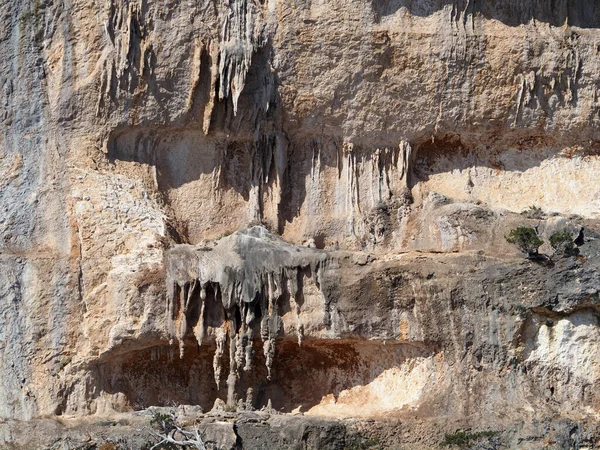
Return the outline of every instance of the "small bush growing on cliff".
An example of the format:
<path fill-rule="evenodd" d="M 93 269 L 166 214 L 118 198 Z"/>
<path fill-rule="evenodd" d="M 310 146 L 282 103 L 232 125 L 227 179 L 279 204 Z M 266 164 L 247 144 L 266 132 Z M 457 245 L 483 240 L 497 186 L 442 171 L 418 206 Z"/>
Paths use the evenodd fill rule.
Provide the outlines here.
<path fill-rule="evenodd" d="M 366 439 L 359 436 L 360 437 L 355 437 L 346 441 L 346 445 L 344 446 L 344 450 L 369 450 L 376 449 L 380 448 L 380 444 L 379 439 L 375 438 L 370 438 Z"/>
<path fill-rule="evenodd" d="M 152 427 L 163 433 L 167 434 L 174 430 L 176 423 L 174 414 L 169 414 L 165 413 L 155 412 L 152 417 L 151 422 Z"/>
<path fill-rule="evenodd" d="M 492 431 L 485 431 L 477 432 L 473 433 L 469 431 L 458 430 L 452 434 L 445 434 L 445 438 L 440 445 L 440 447 L 452 447 L 467 448 L 476 441 L 477 441 L 483 438 L 490 438 L 498 434 L 498 432 Z"/>
<path fill-rule="evenodd" d="M 534 205 L 533 205 L 521 212 L 522 213 L 520 214 L 529 219 L 535 219 L 540 220 L 544 218 L 546 216 L 541 208 Z"/>
<path fill-rule="evenodd" d="M 579 254 L 579 250 L 576 246 L 572 234 L 568 230 L 564 229 L 554 233 L 550 238 L 550 244 L 554 250 L 556 254 L 567 257 L 573 256 L 577 256 Z"/>
<path fill-rule="evenodd" d="M 506 239 L 509 243 L 514 244 L 530 258 L 535 258 L 539 256 L 538 251 L 539 247 L 544 243 L 539 237 L 535 229 L 528 227 L 518 227 L 515 229 L 511 230 Z"/>

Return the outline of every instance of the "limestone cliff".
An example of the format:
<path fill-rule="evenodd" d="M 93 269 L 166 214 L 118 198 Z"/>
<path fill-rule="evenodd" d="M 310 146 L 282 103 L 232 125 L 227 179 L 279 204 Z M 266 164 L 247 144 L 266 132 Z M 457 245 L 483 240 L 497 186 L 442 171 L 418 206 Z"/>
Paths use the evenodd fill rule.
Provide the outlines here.
<path fill-rule="evenodd" d="M 210 410 L 218 399 L 241 411 L 264 408 L 329 418 L 396 419 L 403 422 L 378 435 L 382 447 L 430 448 L 456 427 L 499 431 L 504 446 L 532 448 L 549 438 L 558 449 L 600 446 L 600 222 L 600 102 L 600 6 L 594 0 L 506 0 L 488 3 L 471 0 L 229 0 L 184 2 L 177 0 L 4 0 L 0 12 L 0 447 L 21 438 L 26 426 L 57 430 L 43 420 L 98 420 L 152 407 L 186 404 Z M 540 250 L 548 259 L 527 259 L 504 237 L 517 226 L 532 226 L 546 242 Z M 576 239 L 578 256 L 553 255 L 549 237 L 565 229 Z M 331 433 L 331 441 L 309 444 L 333 449 L 343 434 L 332 421 L 323 432 L 312 421 L 305 436 Z M 250 427 L 231 442 L 239 448 L 252 448 Z M 40 440 L 23 448 L 47 445 Z"/>

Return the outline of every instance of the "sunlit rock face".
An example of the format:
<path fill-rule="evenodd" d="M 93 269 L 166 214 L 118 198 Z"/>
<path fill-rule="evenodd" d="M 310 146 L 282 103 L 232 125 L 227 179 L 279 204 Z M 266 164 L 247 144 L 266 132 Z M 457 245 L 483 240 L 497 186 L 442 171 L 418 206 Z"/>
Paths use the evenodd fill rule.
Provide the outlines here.
<path fill-rule="evenodd" d="M 598 88 L 600 6 L 590 0 L 476 2 L 464 1 L 271 0 L 50 2 L 5 0 L 0 10 L 0 418 L 26 420 L 40 417 L 106 415 L 174 404 L 198 405 L 208 411 L 219 400 L 241 409 L 268 409 L 334 418 L 401 418 L 405 420 L 462 420 L 474 428 L 500 430 L 515 424 L 575 423 L 583 431 L 600 416 L 598 260 L 600 195 Z M 517 226 L 533 227 L 544 241 L 541 260 L 527 259 L 504 237 Z M 550 236 L 564 229 L 573 235 L 579 256 L 560 257 L 550 245 Z M 512 434 L 539 442 L 543 433 L 520 427 Z M 597 442 L 597 433 L 585 431 L 579 445 Z M 432 437 L 444 429 L 432 425 Z"/>

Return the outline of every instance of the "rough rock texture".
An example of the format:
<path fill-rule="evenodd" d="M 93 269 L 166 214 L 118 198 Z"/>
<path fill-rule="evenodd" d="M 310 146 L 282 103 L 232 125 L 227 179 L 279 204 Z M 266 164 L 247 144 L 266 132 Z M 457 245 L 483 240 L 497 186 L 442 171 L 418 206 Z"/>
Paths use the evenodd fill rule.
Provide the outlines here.
<path fill-rule="evenodd" d="M 600 6 L 591 0 L 477 2 L 468 0 L 347 0 L 104 1 L 4 0 L 0 6 L 0 408 L 2 446 L 18 438 L 11 424 L 61 428 L 51 417 L 91 419 L 176 403 L 211 408 L 218 399 L 240 409 L 266 408 L 333 418 L 394 418 L 414 426 L 394 425 L 376 437 L 387 449 L 398 432 L 414 448 L 430 448 L 455 426 L 500 431 L 504 446 L 599 447 L 600 393 L 600 249 L 599 71 Z M 503 236 L 521 224 L 536 227 L 546 242 L 541 253 L 552 255 L 548 237 L 564 228 L 578 238 L 579 257 L 526 260 Z M 517 213 L 534 204 L 544 211 L 529 218 Z M 325 434 L 347 433 L 333 424 Z"/>
<path fill-rule="evenodd" d="M 239 450 L 244 449 L 279 450 L 341 450 L 426 449 L 439 448 L 439 435 L 443 432 L 453 437 L 456 427 L 469 427 L 465 420 L 434 419 L 428 418 L 365 420 L 350 419 L 334 420 L 323 418 L 284 415 L 265 412 L 248 412 L 211 414 L 197 414 L 194 407 L 182 406 L 176 409 L 156 408 L 136 413 L 116 414 L 109 419 L 95 418 L 63 419 L 59 422 L 48 419 L 37 419 L 27 423 L 11 420 L 0 425 L 3 435 L 9 437 L 9 443 L 0 441 L 8 449 L 27 449 L 36 448 L 53 450 L 80 449 L 149 449 L 160 440 L 149 425 L 152 415 L 157 411 L 164 413 L 174 412 L 181 423 L 198 430 L 207 449 Z M 516 448 L 530 450 L 542 448 L 594 448 L 594 437 L 598 432 L 598 424 L 586 427 L 568 420 L 562 420 L 549 424 L 544 422 L 522 423 L 509 426 L 502 430 L 489 432 L 471 442 L 471 448 L 482 449 L 508 449 Z"/>

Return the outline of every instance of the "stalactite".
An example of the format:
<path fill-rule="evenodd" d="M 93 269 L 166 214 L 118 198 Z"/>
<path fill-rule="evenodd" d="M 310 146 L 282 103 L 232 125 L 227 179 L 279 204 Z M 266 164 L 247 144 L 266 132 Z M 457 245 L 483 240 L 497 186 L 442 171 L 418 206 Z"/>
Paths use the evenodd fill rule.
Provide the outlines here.
<path fill-rule="evenodd" d="M 178 287 L 177 283 L 173 281 L 168 283 L 167 289 L 166 304 L 166 314 L 168 327 L 167 331 L 170 337 L 170 345 L 172 345 L 172 338 L 175 334 L 174 323 L 174 304 L 176 296 L 178 291 Z"/>
<path fill-rule="evenodd" d="M 197 341 L 198 345 L 201 346 L 205 335 L 205 321 L 206 299 L 206 289 L 203 285 L 200 290 L 200 294 L 199 295 L 201 304 L 200 307 L 200 311 L 198 321 L 193 331 Z"/>
<path fill-rule="evenodd" d="M 355 209 L 358 207 L 356 183 L 354 145 L 350 142 L 344 142 L 343 147 L 344 165 L 346 173 L 345 182 L 346 210 L 348 215 L 347 221 L 348 233 L 353 236 L 356 235 L 355 224 Z"/>
<path fill-rule="evenodd" d="M 245 346 L 245 364 L 243 368 L 244 371 L 247 372 L 251 370 L 253 361 L 253 332 L 251 328 L 249 328 L 246 333 L 246 338 L 247 340 Z"/>
<path fill-rule="evenodd" d="M 225 328 L 225 323 L 222 327 L 217 329 L 215 335 L 216 348 L 213 360 L 213 368 L 215 380 L 218 389 L 220 385 L 220 378 L 222 370 L 222 364 L 221 360 L 224 353 L 225 345 L 227 338 L 227 332 Z"/>
<path fill-rule="evenodd" d="M 181 292 L 181 302 L 179 310 L 177 338 L 179 343 L 180 358 L 183 359 L 184 355 L 184 339 L 187 332 L 187 319 L 188 309 L 192 299 L 196 286 L 197 280 L 192 280 L 189 284 L 185 284 Z"/>
<path fill-rule="evenodd" d="M 237 348 L 239 341 L 239 337 L 236 333 L 236 328 L 237 326 L 235 317 L 232 317 L 230 322 L 229 333 L 229 374 L 227 380 L 227 404 L 231 405 L 235 404 L 235 389 L 237 381 L 237 361 L 236 357 L 237 353 Z"/>
<path fill-rule="evenodd" d="M 413 151 L 411 145 L 405 141 L 401 141 L 399 146 L 400 152 L 398 159 L 398 172 L 400 175 L 400 179 L 404 180 L 404 187 L 409 187 L 410 180 L 409 180 L 412 167 L 412 163 L 414 159 Z"/>
<path fill-rule="evenodd" d="M 179 290 L 178 305 L 175 323 L 176 335 L 179 347 L 179 352 L 180 358 L 183 358 L 184 348 L 184 343 L 183 339 L 185 335 L 186 326 L 185 302 L 188 295 L 189 286 L 189 282 L 185 282 Z"/>
<path fill-rule="evenodd" d="M 183 336 L 185 336 L 186 329 L 187 325 L 186 321 L 186 317 L 187 316 L 183 315 L 179 324 L 178 342 L 179 344 L 179 355 L 180 359 L 183 359 L 184 355 L 184 348 L 185 350 Z"/>
<path fill-rule="evenodd" d="M 271 381 L 271 371 L 274 357 L 275 353 L 275 338 L 268 338 L 263 345 L 263 351 L 265 356 L 266 362 L 267 372 L 268 370 L 267 379 Z"/>
<path fill-rule="evenodd" d="M 222 19 L 221 30 L 221 40 L 219 50 L 218 72 L 220 81 L 219 86 L 219 99 L 223 100 L 231 95 L 235 116 L 237 113 L 239 97 L 245 85 L 246 77 L 251 65 L 253 53 L 262 45 L 261 29 L 257 29 L 259 12 L 253 1 L 249 0 L 232 0 L 224 5 L 224 10 L 220 14 Z"/>
<path fill-rule="evenodd" d="M 252 180 L 249 193 L 248 206 L 248 221 L 251 223 L 256 223 L 260 221 L 262 217 L 262 188 L 269 169 L 263 160 L 267 158 L 265 154 L 269 150 L 267 145 L 263 145 L 263 142 L 258 141 L 252 150 L 251 179 Z"/>

